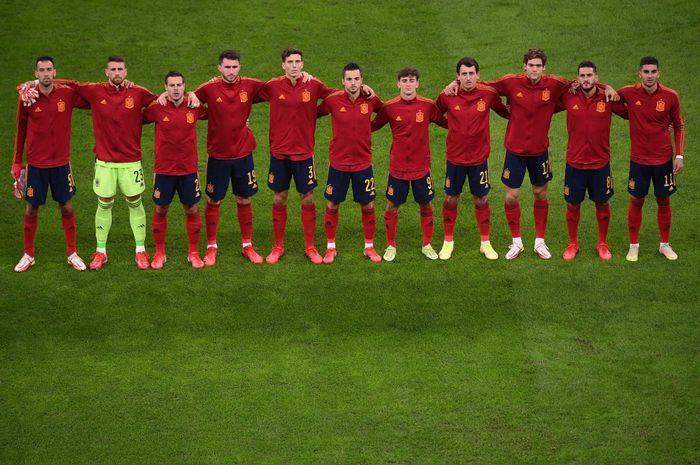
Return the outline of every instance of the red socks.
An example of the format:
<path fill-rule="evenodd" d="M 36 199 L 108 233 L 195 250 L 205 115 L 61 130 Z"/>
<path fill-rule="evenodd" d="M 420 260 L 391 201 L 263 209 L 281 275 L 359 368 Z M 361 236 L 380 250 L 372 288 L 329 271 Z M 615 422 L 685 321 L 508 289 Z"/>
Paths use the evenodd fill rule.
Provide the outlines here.
<path fill-rule="evenodd" d="M 628 227 L 630 242 L 632 244 L 639 244 L 639 232 L 642 221 L 642 210 L 644 203 L 644 198 L 631 197 L 628 212 Z"/>
<path fill-rule="evenodd" d="M 569 238 L 570 243 L 578 243 L 578 239 L 577 235 L 580 218 L 580 214 L 581 204 L 573 204 L 567 203 L 566 212 L 566 221 Z"/>
<path fill-rule="evenodd" d="M 195 212 L 196 213 L 186 214 L 186 228 L 188 240 L 189 248 L 189 253 L 198 253 L 198 244 L 200 236 L 201 226 L 201 219 L 199 213 Z"/>
<path fill-rule="evenodd" d="M 314 247 L 316 224 L 316 208 L 313 204 L 311 205 L 302 205 L 301 210 L 301 219 L 304 233 L 305 247 Z"/>
<path fill-rule="evenodd" d="M 546 231 L 548 215 L 548 200 L 535 200 L 533 209 L 535 226 L 536 231 L 535 238 L 544 238 Z"/>
<path fill-rule="evenodd" d="M 217 235 L 219 220 L 219 211 L 220 205 L 213 205 L 207 202 L 205 209 L 205 217 L 206 229 L 207 241 L 208 245 L 213 245 L 217 243 Z"/>
<path fill-rule="evenodd" d="M 363 209 L 361 210 L 362 224 L 364 232 L 365 242 L 368 243 L 373 243 L 376 227 L 376 219 L 374 207 L 367 210 Z"/>
<path fill-rule="evenodd" d="M 166 214 L 161 214 L 154 210 L 154 214 L 152 220 L 152 233 L 156 248 L 156 253 L 165 253 L 165 243 L 167 228 L 167 218 Z"/>
<path fill-rule="evenodd" d="M 455 224 L 457 219 L 458 213 L 458 207 L 456 204 L 452 204 L 444 200 L 443 205 L 442 214 L 443 218 L 444 236 L 444 241 L 453 241 L 454 232 Z"/>
<path fill-rule="evenodd" d="M 328 243 L 335 242 L 336 234 L 338 223 L 338 216 L 339 210 L 326 207 L 324 217 L 324 222 L 326 238 Z"/>
<path fill-rule="evenodd" d="M 488 241 L 490 237 L 490 225 L 491 211 L 490 206 L 488 202 L 481 205 L 475 205 L 475 215 L 477 223 L 479 228 L 481 241 Z"/>
<path fill-rule="evenodd" d="M 241 233 L 241 237 L 242 243 L 247 244 L 252 243 L 253 219 L 253 215 L 252 208 L 251 204 L 237 204 L 237 215 Z"/>
<path fill-rule="evenodd" d="M 62 225 L 66 241 L 66 247 L 67 255 L 70 256 L 76 252 L 76 228 L 75 215 L 73 211 L 67 215 L 62 215 Z"/>
<path fill-rule="evenodd" d="M 656 197 L 658 209 L 657 210 L 657 221 L 659 229 L 660 243 L 668 243 L 670 239 L 670 233 L 672 214 L 670 202 L 670 198 L 666 197 L 664 198 Z"/>
<path fill-rule="evenodd" d="M 38 215 L 30 215 L 24 214 L 24 246 L 26 254 L 33 257 L 35 252 L 34 247 L 34 242 L 37 229 L 38 225 Z"/>
<path fill-rule="evenodd" d="M 287 219 L 287 209 L 286 205 L 277 205 L 273 204 L 272 214 L 273 222 L 274 245 L 280 247 L 284 247 L 284 236 Z"/>
<path fill-rule="evenodd" d="M 432 206 L 421 206 L 420 209 L 421 224 L 422 230 L 422 246 L 428 245 L 431 243 L 433 234 L 434 226 L 434 212 Z"/>
<path fill-rule="evenodd" d="M 385 211 L 384 215 L 384 219 L 386 228 L 386 232 L 387 244 L 390 246 L 396 247 L 396 237 L 398 218 L 398 211 L 395 212 Z"/>
<path fill-rule="evenodd" d="M 520 224 L 520 220 L 521 212 L 519 203 L 515 203 L 511 204 L 505 203 L 505 214 L 511 234 L 513 238 L 517 237 L 521 237 Z"/>
<path fill-rule="evenodd" d="M 598 243 L 606 243 L 608 230 L 610 219 L 610 208 L 609 204 L 596 203 L 596 215 L 598 226 Z"/>

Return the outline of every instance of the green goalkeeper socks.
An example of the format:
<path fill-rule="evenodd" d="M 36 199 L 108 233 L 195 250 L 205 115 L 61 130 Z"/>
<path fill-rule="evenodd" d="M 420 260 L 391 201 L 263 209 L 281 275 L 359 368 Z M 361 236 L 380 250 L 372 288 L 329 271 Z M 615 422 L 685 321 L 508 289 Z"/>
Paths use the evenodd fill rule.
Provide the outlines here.
<path fill-rule="evenodd" d="M 105 248 L 112 222 L 112 208 L 115 201 L 104 202 L 98 199 L 98 205 L 95 217 L 95 232 L 97 244 L 97 247 Z"/>
<path fill-rule="evenodd" d="M 138 200 L 132 202 L 127 200 L 127 204 L 129 208 L 129 213 L 130 225 L 137 245 L 142 245 L 145 243 L 146 231 L 146 214 L 140 197 Z"/>

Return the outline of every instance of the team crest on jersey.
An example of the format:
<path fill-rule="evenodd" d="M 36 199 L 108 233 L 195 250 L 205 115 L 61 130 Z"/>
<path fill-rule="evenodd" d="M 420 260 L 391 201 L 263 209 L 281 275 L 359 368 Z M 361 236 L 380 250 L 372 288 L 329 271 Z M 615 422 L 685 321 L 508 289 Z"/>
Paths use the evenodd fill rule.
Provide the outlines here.
<path fill-rule="evenodd" d="M 510 170 L 507 168 L 506 167 L 503 171 L 502 178 L 508 180 L 510 177 Z"/>
<path fill-rule="evenodd" d="M 223 101 L 221 97 L 217 97 L 216 101 L 215 99 L 216 103 L 222 103 Z"/>
<path fill-rule="evenodd" d="M 388 184 L 387 191 L 387 195 L 392 196 L 394 195 L 394 190 L 393 186 L 389 185 Z"/>
<path fill-rule="evenodd" d="M 605 102 L 601 102 L 598 102 L 596 106 L 596 111 L 600 113 L 604 113 L 606 109 L 606 105 Z"/>
<path fill-rule="evenodd" d="M 65 112 L 66 108 L 65 102 L 63 100 L 59 100 L 57 104 L 57 111 L 60 112 Z"/>
<path fill-rule="evenodd" d="M 326 187 L 325 191 L 327 195 L 333 195 L 333 186 L 329 184 Z"/>
<path fill-rule="evenodd" d="M 661 100 L 658 100 L 655 107 L 657 112 L 663 112 L 665 109 L 665 104 L 664 100 L 660 99 Z"/>
<path fill-rule="evenodd" d="M 36 113 L 41 112 L 42 112 L 41 108 L 37 106 L 34 112 Z"/>
<path fill-rule="evenodd" d="M 129 109 L 133 109 L 134 107 L 134 99 L 130 96 L 128 96 L 125 100 L 125 108 Z"/>
<path fill-rule="evenodd" d="M 170 120 L 168 116 L 164 116 L 162 120 L 164 122 L 169 122 Z"/>
<path fill-rule="evenodd" d="M 207 185 L 206 189 L 208 193 L 213 193 L 214 191 L 214 187 L 213 183 L 209 182 Z"/>
<path fill-rule="evenodd" d="M 542 93 L 542 101 L 549 101 L 550 99 L 550 93 L 549 89 L 544 89 Z"/>
<path fill-rule="evenodd" d="M 195 122 L 195 118 L 193 113 L 191 112 L 187 112 L 186 115 L 186 122 L 189 124 L 191 124 Z"/>
<path fill-rule="evenodd" d="M 340 108 L 339 112 L 347 112 L 346 108 L 344 106 Z"/>
<path fill-rule="evenodd" d="M 273 184 L 275 179 L 275 177 L 273 173 L 269 173 L 268 178 L 268 183 Z"/>
<path fill-rule="evenodd" d="M 451 179 L 448 177 L 446 177 L 445 183 L 445 187 L 448 188 L 452 187 L 451 186 Z"/>
<path fill-rule="evenodd" d="M 369 111 L 369 107 L 367 103 L 362 103 L 360 106 L 360 110 L 361 114 L 367 114 Z"/>
<path fill-rule="evenodd" d="M 248 100 L 248 95 L 246 91 L 245 90 L 241 90 L 239 93 L 239 98 L 241 103 L 246 103 Z"/>
<path fill-rule="evenodd" d="M 635 189 L 636 185 L 635 181 L 634 179 L 630 179 L 628 183 L 629 190 L 630 189 Z"/>
<path fill-rule="evenodd" d="M 420 109 L 416 114 L 416 116 L 415 121 L 419 123 L 424 121 L 424 114 Z"/>
<path fill-rule="evenodd" d="M 565 185 L 564 188 L 564 195 L 567 196 L 569 195 L 570 189 L 568 185 Z"/>
<path fill-rule="evenodd" d="M 579 110 L 579 107 L 576 103 L 572 108 L 572 110 Z"/>
<path fill-rule="evenodd" d="M 480 99 L 477 104 L 477 111 L 482 112 L 486 111 L 486 102 L 482 99 Z"/>
<path fill-rule="evenodd" d="M 302 101 L 305 102 L 309 102 L 311 99 L 311 93 L 307 90 L 305 89 L 302 94 Z"/>
<path fill-rule="evenodd" d="M 159 199 L 161 197 L 161 193 L 159 189 L 157 188 L 158 187 L 154 188 L 153 196 L 155 199 Z"/>

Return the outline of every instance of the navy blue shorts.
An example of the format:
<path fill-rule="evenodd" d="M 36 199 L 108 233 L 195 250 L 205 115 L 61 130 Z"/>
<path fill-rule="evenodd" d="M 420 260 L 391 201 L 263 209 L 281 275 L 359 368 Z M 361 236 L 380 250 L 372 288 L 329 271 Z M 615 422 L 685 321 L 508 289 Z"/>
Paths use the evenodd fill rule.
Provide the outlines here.
<path fill-rule="evenodd" d="M 295 161 L 287 159 L 278 159 L 271 155 L 270 160 L 270 168 L 268 178 L 268 187 L 275 192 L 280 192 L 289 190 L 292 177 L 294 180 L 297 192 L 301 194 L 307 193 L 313 190 L 317 185 L 316 175 L 313 156 L 305 160 Z"/>
<path fill-rule="evenodd" d="M 654 188 L 654 196 L 662 198 L 668 197 L 676 192 L 677 188 L 675 176 L 673 172 L 673 160 L 669 160 L 668 162 L 661 165 L 642 165 L 630 160 L 630 168 L 628 186 L 628 191 L 632 196 L 640 198 L 645 197 L 648 193 L 651 181 L 653 180 Z"/>
<path fill-rule="evenodd" d="M 53 200 L 59 203 L 64 203 L 72 199 L 76 189 L 71 169 L 70 164 L 66 164 L 58 167 L 50 168 L 39 168 L 29 165 L 27 169 L 25 200 L 32 205 L 37 207 L 45 204 L 49 188 L 50 186 Z"/>
<path fill-rule="evenodd" d="M 413 193 L 414 200 L 420 205 L 424 205 L 431 202 L 434 197 L 434 187 L 432 177 L 429 171 L 427 175 L 416 180 L 400 180 L 390 175 L 388 177 L 386 196 L 388 200 L 397 205 L 400 205 L 406 202 L 409 188 L 409 185 Z"/>
<path fill-rule="evenodd" d="M 368 204 L 373 201 L 376 196 L 375 187 L 375 182 L 372 166 L 364 170 L 355 172 L 348 172 L 329 167 L 327 184 L 325 190 L 325 198 L 329 201 L 335 204 L 340 204 L 345 200 L 350 183 L 352 180 L 353 198 L 354 202 L 364 205 Z"/>
<path fill-rule="evenodd" d="M 180 200 L 183 205 L 195 205 L 200 201 L 201 197 L 200 185 L 197 173 L 193 173 L 188 175 L 174 175 L 156 174 L 154 182 L 153 197 L 154 203 L 159 206 L 167 206 L 171 203 L 175 193 L 177 191 Z"/>
<path fill-rule="evenodd" d="M 468 179 L 470 191 L 473 196 L 480 197 L 486 196 L 490 190 L 490 185 L 488 167 L 488 159 L 481 164 L 474 166 L 468 166 L 456 165 L 446 160 L 446 167 L 445 190 L 446 194 L 450 196 L 459 196 L 462 192 L 465 181 Z"/>
<path fill-rule="evenodd" d="M 251 197 L 257 192 L 258 188 L 252 153 L 244 157 L 232 160 L 221 160 L 211 157 L 208 158 L 207 167 L 207 180 L 206 189 L 207 195 L 212 201 L 217 202 L 223 200 L 226 194 L 230 182 L 233 194 L 240 197 L 247 198 Z"/>
<path fill-rule="evenodd" d="M 598 203 L 606 203 L 614 193 L 613 186 L 613 180 L 609 163 L 599 169 L 587 170 L 578 169 L 566 164 L 565 173 L 565 179 L 564 196 L 567 203 L 576 204 L 582 203 L 587 192 L 591 200 Z"/>
<path fill-rule="evenodd" d="M 552 178 L 552 171 L 548 153 L 547 151 L 542 154 L 535 156 L 522 156 L 506 151 L 506 155 L 501 179 L 504 185 L 510 188 L 520 188 L 524 179 L 525 173 L 527 171 L 532 185 L 539 186 L 547 184 Z"/>

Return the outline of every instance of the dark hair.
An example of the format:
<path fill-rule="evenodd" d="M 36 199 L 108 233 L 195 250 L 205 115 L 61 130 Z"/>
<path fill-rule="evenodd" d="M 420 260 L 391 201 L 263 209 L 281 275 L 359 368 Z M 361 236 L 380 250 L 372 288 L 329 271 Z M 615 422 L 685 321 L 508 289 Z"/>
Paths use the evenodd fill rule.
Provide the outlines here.
<path fill-rule="evenodd" d="M 107 58 L 107 65 L 109 62 L 113 62 L 124 63 L 125 65 L 125 60 L 123 56 L 117 55 L 112 55 Z"/>
<path fill-rule="evenodd" d="M 420 74 L 418 69 L 409 67 L 406 67 L 399 70 L 397 79 L 400 80 L 401 78 L 408 77 L 415 77 L 417 81 L 418 80 L 420 79 Z"/>
<path fill-rule="evenodd" d="M 645 56 L 640 59 L 640 68 L 645 65 L 655 65 L 659 68 L 659 64 L 658 59 L 652 56 Z"/>
<path fill-rule="evenodd" d="M 530 48 L 524 55 L 524 59 L 523 63 L 526 64 L 530 60 L 538 58 L 542 60 L 543 66 L 546 65 L 547 57 L 545 53 L 542 49 L 536 48 Z"/>
<path fill-rule="evenodd" d="M 281 54 L 282 62 L 284 62 L 290 55 L 297 54 L 299 54 L 303 61 L 303 51 L 297 48 L 286 48 Z"/>
<path fill-rule="evenodd" d="M 221 64 L 222 63 L 224 59 L 232 60 L 236 60 L 240 62 L 240 54 L 241 53 L 236 50 L 225 50 L 220 53 L 219 58 L 219 64 Z"/>
<path fill-rule="evenodd" d="M 584 68 L 584 67 L 593 69 L 596 74 L 597 72 L 597 68 L 595 64 L 591 61 L 583 61 L 578 65 L 578 69 Z"/>
<path fill-rule="evenodd" d="M 45 55 L 36 57 L 35 66 L 41 61 L 49 61 L 55 66 L 54 60 L 51 56 Z"/>
<path fill-rule="evenodd" d="M 362 70 L 358 64 L 352 62 L 347 64 L 346 64 L 344 68 L 343 69 L 343 73 L 342 75 L 344 79 L 345 75 L 346 70 L 347 71 L 356 70 L 360 71 L 360 76 L 362 76 Z"/>
<path fill-rule="evenodd" d="M 185 80 L 183 74 L 177 71 L 170 71 L 165 75 L 164 82 L 167 85 L 168 78 L 173 77 L 181 77 L 184 84 Z"/>
<path fill-rule="evenodd" d="M 477 73 L 479 72 L 479 65 L 475 58 L 469 57 L 463 57 L 463 58 L 459 60 L 456 66 L 456 70 L 457 74 L 459 74 L 461 66 L 470 67 L 474 67 Z"/>

